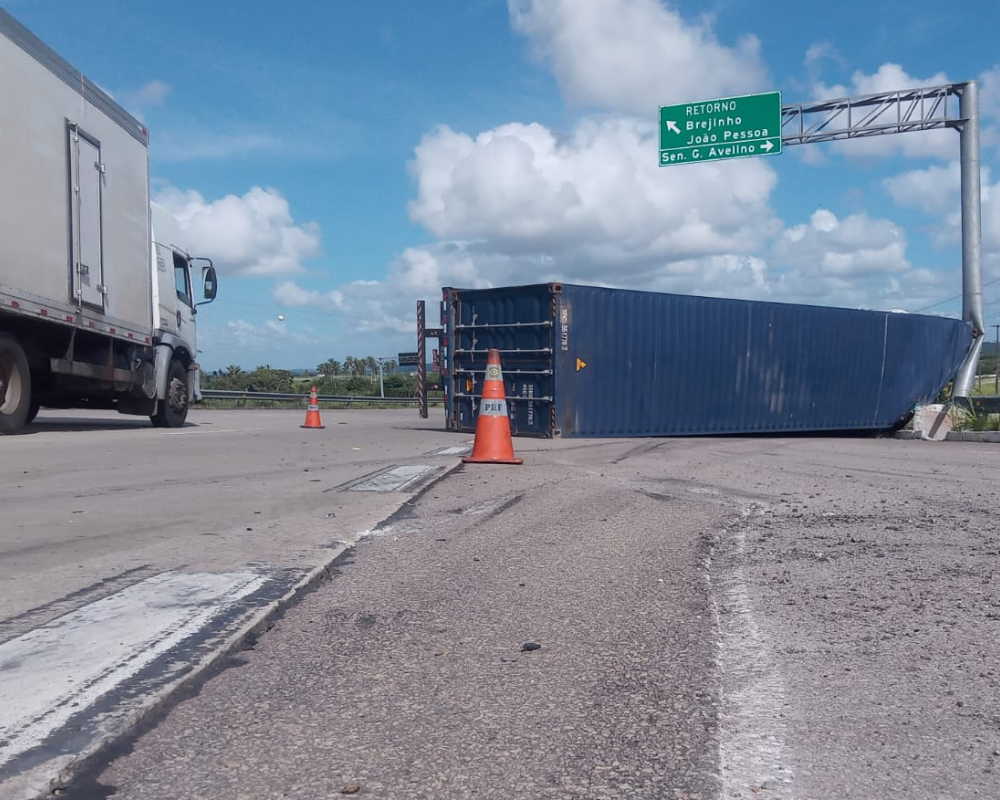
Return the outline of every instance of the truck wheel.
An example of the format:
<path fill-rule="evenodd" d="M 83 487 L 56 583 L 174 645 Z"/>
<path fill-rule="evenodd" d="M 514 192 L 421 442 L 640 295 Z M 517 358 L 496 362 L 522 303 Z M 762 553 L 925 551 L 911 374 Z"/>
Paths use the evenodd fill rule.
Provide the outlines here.
<path fill-rule="evenodd" d="M 31 381 L 28 363 L 23 350 L 14 337 L 7 334 L 0 334 L 0 435 L 17 432 L 25 426 L 31 402 Z"/>
<path fill-rule="evenodd" d="M 150 418 L 157 427 L 174 428 L 183 426 L 186 420 L 188 409 L 188 372 L 182 363 L 176 360 L 171 362 L 168 373 L 167 390 L 167 397 L 158 403 L 156 413 Z"/>
<path fill-rule="evenodd" d="M 26 419 L 26 424 L 32 423 L 35 419 L 40 410 L 41 406 L 38 400 L 32 399 L 30 403 L 28 413 Z"/>

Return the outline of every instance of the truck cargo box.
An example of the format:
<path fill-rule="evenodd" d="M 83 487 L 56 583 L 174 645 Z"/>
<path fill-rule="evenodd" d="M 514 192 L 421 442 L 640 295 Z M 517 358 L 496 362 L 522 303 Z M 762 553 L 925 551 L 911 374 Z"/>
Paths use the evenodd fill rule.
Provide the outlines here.
<path fill-rule="evenodd" d="M 147 133 L 143 126 L 103 92 L 4 11 L 0 10 L 0 126 L 3 135 L 0 150 L 0 187 L 4 200 L 0 205 L 0 303 L 9 311 L 40 315 L 117 336 L 148 341 L 152 331 Z"/>
<path fill-rule="evenodd" d="M 933 400 L 955 373 L 972 341 L 970 325 L 955 319 L 909 314 L 677 295 L 561 284 L 547 284 L 479 290 L 445 288 L 442 312 L 445 337 L 444 375 L 447 428 L 474 432 L 488 349 L 500 349 L 513 434 L 525 436 L 663 436 L 889 429 L 903 421 L 916 405 Z"/>

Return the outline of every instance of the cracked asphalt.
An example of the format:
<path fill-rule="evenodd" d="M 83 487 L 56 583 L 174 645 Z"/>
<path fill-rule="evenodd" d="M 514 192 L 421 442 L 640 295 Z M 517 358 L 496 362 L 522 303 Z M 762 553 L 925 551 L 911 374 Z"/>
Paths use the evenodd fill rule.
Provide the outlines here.
<path fill-rule="evenodd" d="M 1000 542 L 996 521 L 1000 447 L 860 438 L 759 438 L 630 442 L 515 442 L 525 467 L 467 466 L 449 474 L 357 546 L 329 581 L 302 599 L 276 625 L 146 731 L 64 790 L 70 798 L 306 798 L 348 795 L 377 798 L 937 798 L 997 797 L 1000 744 L 1000 597 L 996 579 Z"/>

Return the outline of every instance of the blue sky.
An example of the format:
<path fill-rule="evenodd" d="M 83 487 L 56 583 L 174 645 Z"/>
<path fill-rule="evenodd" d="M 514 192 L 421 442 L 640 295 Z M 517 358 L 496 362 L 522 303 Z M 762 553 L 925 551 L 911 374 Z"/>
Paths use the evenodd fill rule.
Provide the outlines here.
<path fill-rule="evenodd" d="M 2 6 L 150 126 L 152 175 L 157 195 L 186 226 L 192 251 L 213 258 L 222 271 L 220 298 L 200 315 L 202 365 L 311 367 L 332 356 L 389 355 L 415 347 L 415 301 L 428 299 L 432 322 L 441 285 L 486 286 L 553 280 L 770 300 L 958 313 L 960 302 L 940 303 L 959 293 L 957 134 L 951 131 L 881 137 L 868 142 L 790 147 L 776 157 L 658 168 L 656 137 L 659 105 L 778 89 L 789 103 L 973 79 L 980 80 L 982 109 L 985 281 L 1000 277 L 1000 63 L 995 29 L 996 0 L 970 0 L 960 5 L 929 0 L 805 4 L 789 1 L 495 0 L 341 3 L 264 3 L 1 0 Z M 1000 323 L 1000 281 L 985 288 L 987 324 Z"/>

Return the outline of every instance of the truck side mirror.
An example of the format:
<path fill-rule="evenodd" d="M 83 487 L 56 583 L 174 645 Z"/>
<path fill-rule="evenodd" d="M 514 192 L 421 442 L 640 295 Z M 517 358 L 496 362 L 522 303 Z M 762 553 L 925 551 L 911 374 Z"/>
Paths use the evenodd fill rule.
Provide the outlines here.
<path fill-rule="evenodd" d="M 200 258 L 191 261 L 202 261 L 207 262 L 207 265 L 202 267 L 203 293 L 205 300 L 200 305 L 211 302 L 216 298 L 217 294 L 218 284 L 216 271 L 210 259 Z"/>
<path fill-rule="evenodd" d="M 206 300 L 215 300 L 217 293 L 217 278 L 215 268 L 211 266 L 203 268 L 203 279 L 204 295 Z"/>

